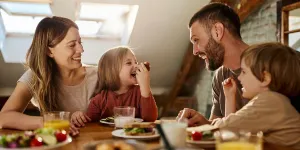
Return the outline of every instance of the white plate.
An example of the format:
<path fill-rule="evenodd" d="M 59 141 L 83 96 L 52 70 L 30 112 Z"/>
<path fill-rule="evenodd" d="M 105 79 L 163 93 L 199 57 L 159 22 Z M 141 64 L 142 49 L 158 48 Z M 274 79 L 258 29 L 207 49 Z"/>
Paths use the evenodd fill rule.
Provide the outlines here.
<path fill-rule="evenodd" d="M 209 141 L 200 141 L 186 140 L 187 143 L 190 144 L 196 145 L 202 148 L 210 148 L 215 147 L 215 140 Z"/>
<path fill-rule="evenodd" d="M 109 125 L 114 125 L 114 123 L 113 122 L 109 122 L 102 120 L 100 120 L 100 124 L 101 123 Z M 143 122 L 143 119 L 139 118 L 135 118 L 134 121 L 137 122 Z"/>
<path fill-rule="evenodd" d="M 160 136 L 157 132 L 155 128 L 154 130 L 155 132 L 156 133 L 152 135 L 140 136 L 132 136 L 126 135 L 123 129 L 117 129 L 119 130 L 114 130 L 112 133 L 113 136 L 123 138 L 135 139 L 140 140 L 145 140 L 158 138 Z"/>
<path fill-rule="evenodd" d="M 71 136 L 68 135 L 67 139 L 64 141 L 55 145 L 53 145 L 49 146 L 51 145 L 38 147 L 34 147 L 18 148 L 13 148 L 15 149 L 9 148 L 0 148 L 0 150 L 42 150 L 55 149 L 57 148 L 65 145 L 72 142 L 72 140 Z"/>
<path fill-rule="evenodd" d="M 215 144 L 215 140 L 209 141 L 203 141 L 199 140 L 201 141 L 186 140 L 187 143 L 194 144 Z"/>

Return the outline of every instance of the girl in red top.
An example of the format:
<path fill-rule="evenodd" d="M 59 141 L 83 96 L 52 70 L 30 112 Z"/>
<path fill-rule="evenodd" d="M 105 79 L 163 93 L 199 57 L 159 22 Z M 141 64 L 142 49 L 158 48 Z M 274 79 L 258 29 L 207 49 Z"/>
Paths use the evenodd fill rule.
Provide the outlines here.
<path fill-rule="evenodd" d="M 98 87 L 95 92 L 99 93 L 91 100 L 86 114 L 83 118 L 79 116 L 80 117 L 72 117 L 72 121 L 76 119 L 78 123 L 74 123 L 80 127 L 82 123 L 88 121 L 86 120 L 98 121 L 103 118 L 114 116 L 113 109 L 116 106 L 130 106 L 135 107 L 136 111 L 135 117 L 141 118 L 145 121 L 155 121 L 158 116 L 158 112 L 156 104 L 153 96 L 151 92 L 150 83 L 150 76 L 149 72 L 144 63 L 138 64 L 135 56 L 133 52 L 127 47 L 117 47 L 111 49 L 104 53 L 99 62 L 98 67 Z"/>

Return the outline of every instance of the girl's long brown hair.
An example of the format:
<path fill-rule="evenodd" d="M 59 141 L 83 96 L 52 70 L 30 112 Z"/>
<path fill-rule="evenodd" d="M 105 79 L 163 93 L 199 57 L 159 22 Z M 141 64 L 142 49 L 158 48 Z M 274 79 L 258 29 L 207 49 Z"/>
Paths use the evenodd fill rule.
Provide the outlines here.
<path fill-rule="evenodd" d="M 126 55 L 128 51 L 132 52 L 129 47 L 119 46 L 121 47 L 117 47 L 110 49 L 103 54 L 99 61 L 98 66 L 98 83 L 96 91 L 95 89 L 95 94 L 97 94 L 103 90 L 108 90 L 115 91 L 119 89 L 120 87 L 120 81 L 119 74 L 122 67 L 123 60 Z"/>
<path fill-rule="evenodd" d="M 76 24 L 72 21 L 66 18 L 59 17 L 53 16 L 55 17 L 47 17 L 40 21 L 40 22 L 37 26 L 33 39 L 32 43 L 27 53 L 26 58 L 26 65 L 31 69 L 32 73 L 31 86 L 33 94 L 34 99 L 38 102 L 41 112 L 58 110 L 59 108 L 57 103 L 59 88 L 56 76 L 58 72 L 57 65 L 54 60 L 47 55 L 50 52 L 49 47 L 53 48 L 64 39 L 68 31 L 72 27 L 79 29 Z"/>

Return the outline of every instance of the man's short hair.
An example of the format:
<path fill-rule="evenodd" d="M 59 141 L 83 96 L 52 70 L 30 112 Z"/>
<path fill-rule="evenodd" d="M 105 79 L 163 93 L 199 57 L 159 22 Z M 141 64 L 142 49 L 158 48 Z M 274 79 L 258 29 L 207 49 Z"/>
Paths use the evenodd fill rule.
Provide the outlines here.
<path fill-rule="evenodd" d="M 194 22 L 199 21 L 209 32 L 211 29 L 213 24 L 217 23 L 218 22 L 222 23 L 227 30 L 234 36 L 240 39 L 241 39 L 240 28 L 240 21 L 239 17 L 235 11 L 232 8 L 225 4 L 221 3 L 211 3 L 205 6 L 196 13 L 194 15 L 190 20 L 189 24 L 189 28 L 191 27 Z"/>

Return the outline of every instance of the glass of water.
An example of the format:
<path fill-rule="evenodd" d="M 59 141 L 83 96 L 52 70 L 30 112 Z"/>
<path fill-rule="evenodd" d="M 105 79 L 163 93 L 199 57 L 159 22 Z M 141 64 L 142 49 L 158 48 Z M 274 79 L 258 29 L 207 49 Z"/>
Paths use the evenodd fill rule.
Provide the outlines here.
<path fill-rule="evenodd" d="M 134 122 L 135 114 L 135 109 L 134 107 L 126 106 L 117 106 L 119 107 L 114 107 L 114 119 L 115 127 L 118 128 L 123 128 L 125 124 L 132 123 Z"/>

